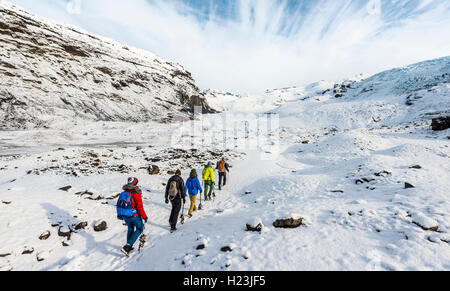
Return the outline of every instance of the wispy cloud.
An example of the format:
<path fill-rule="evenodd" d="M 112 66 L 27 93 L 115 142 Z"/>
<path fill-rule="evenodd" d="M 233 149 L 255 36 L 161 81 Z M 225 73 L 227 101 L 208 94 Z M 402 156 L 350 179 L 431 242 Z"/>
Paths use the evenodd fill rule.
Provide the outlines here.
<path fill-rule="evenodd" d="M 169 60 L 179 62 L 191 71 L 202 88 L 214 88 L 237 92 L 260 92 L 266 89 L 304 84 L 323 79 L 335 80 L 363 73 L 369 74 L 390 68 L 450 54 L 450 1 L 441 0 L 235 0 L 72 0 L 16 0 L 11 1 L 42 15 L 79 26 L 90 32 L 107 36 L 122 42 L 147 49 Z"/>

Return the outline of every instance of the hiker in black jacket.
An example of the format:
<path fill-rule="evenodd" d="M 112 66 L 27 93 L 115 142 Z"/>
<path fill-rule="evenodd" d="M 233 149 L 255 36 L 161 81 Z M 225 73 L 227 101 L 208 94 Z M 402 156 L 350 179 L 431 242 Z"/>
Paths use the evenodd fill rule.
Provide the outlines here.
<path fill-rule="evenodd" d="M 171 228 L 171 232 L 175 231 L 178 219 L 178 216 L 182 206 L 182 202 L 184 204 L 186 200 L 185 185 L 184 181 L 181 177 L 181 171 L 177 170 L 174 176 L 170 178 L 168 182 L 166 187 L 165 198 L 165 203 L 168 204 L 170 199 L 172 205 L 172 209 L 169 221 Z"/>

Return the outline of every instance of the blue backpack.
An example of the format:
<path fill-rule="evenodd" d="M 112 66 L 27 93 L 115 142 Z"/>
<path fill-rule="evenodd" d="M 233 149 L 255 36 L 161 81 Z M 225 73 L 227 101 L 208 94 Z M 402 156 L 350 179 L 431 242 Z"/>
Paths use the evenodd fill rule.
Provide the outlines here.
<path fill-rule="evenodd" d="M 134 216 L 137 212 L 135 208 L 134 210 L 131 206 L 132 193 L 130 192 L 124 192 L 122 193 L 121 193 L 118 199 L 116 207 L 117 211 L 117 217 L 119 220 L 123 220 L 127 218 Z"/>

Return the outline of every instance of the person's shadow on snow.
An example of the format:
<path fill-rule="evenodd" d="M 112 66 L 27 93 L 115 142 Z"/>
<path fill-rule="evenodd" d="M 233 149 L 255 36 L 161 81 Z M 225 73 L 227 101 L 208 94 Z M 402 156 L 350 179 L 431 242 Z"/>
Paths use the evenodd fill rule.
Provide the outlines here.
<path fill-rule="evenodd" d="M 121 246 L 112 244 L 107 242 L 102 242 L 100 243 L 96 241 L 95 237 L 86 230 L 75 230 L 75 226 L 83 222 L 73 217 L 73 215 L 66 211 L 52 204 L 48 203 L 43 203 L 42 206 L 46 211 L 51 225 L 55 225 L 57 224 L 60 226 L 56 226 L 57 231 L 61 227 L 68 227 L 72 231 L 71 235 L 73 236 L 78 235 L 86 239 L 86 246 L 89 246 L 89 250 L 84 250 L 86 251 L 80 253 L 80 256 L 84 256 L 89 257 L 89 252 L 95 252 L 99 251 L 106 255 L 110 255 L 118 257 L 123 257 L 118 251 Z M 66 258 L 60 258 L 56 263 L 45 268 L 44 270 L 50 270 L 56 267 L 60 268 L 68 264 L 70 260 Z"/>

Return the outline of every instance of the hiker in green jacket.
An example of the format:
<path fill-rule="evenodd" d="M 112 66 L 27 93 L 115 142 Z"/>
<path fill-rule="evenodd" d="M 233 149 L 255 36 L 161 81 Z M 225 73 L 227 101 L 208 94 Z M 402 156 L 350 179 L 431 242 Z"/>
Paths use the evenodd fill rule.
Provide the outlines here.
<path fill-rule="evenodd" d="M 214 178 L 214 172 L 212 166 L 212 162 L 208 162 L 208 163 L 205 167 L 202 172 L 202 177 L 204 182 L 205 190 L 204 188 L 205 201 L 211 200 L 211 196 L 213 192 L 214 188 L 215 181 Z"/>

